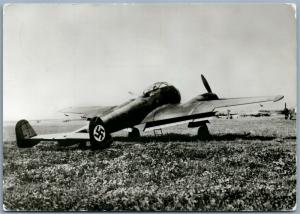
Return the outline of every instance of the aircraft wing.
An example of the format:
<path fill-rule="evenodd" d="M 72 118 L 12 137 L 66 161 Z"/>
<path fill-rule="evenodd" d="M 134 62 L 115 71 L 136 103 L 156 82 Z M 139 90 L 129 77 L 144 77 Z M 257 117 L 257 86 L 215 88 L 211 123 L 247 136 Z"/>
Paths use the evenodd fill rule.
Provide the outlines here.
<path fill-rule="evenodd" d="M 254 97 L 234 98 L 210 100 L 198 100 L 197 97 L 186 103 L 182 104 L 168 104 L 156 109 L 150 113 L 149 113 L 141 123 L 145 123 L 144 131 L 148 131 L 157 128 L 161 128 L 169 126 L 177 125 L 182 123 L 193 122 L 197 122 L 202 120 L 206 120 L 214 116 L 218 108 L 250 104 L 273 101 L 274 102 L 281 100 L 284 96 L 266 96 L 262 97 Z"/>
<path fill-rule="evenodd" d="M 60 112 L 66 114 L 64 115 L 73 114 L 78 114 L 83 118 L 89 119 L 94 117 L 97 116 L 102 116 L 107 114 L 114 110 L 114 108 L 117 106 L 82 106 L 80 107 L 71 107 L 60 110 Z"/>
<path fill-rule="evenodd" d="M 234 98 L 224 98 L 216 100 L 208 101 L 211 102 L 212 102 L 215 109 L 223 107 L 227 107 L 234 106 L 252 104 L 257 103 L 268 102 L 272 102 L 270 101 L 276 102 L 284 98 L 283 97 L 282 95 L 277 95 L 279 96 L 271 96 L 253 97 Z"/>

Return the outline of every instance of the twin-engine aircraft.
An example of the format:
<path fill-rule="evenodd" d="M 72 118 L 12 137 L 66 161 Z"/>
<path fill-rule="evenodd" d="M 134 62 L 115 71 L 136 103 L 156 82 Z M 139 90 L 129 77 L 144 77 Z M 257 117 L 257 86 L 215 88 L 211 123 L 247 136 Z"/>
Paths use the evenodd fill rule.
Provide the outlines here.
<path fill-rule="evenodd" d="M 233 106 L 273 101 L 274 102 L 281 100 L 284 96 L 243 97 L 245 98 L 219 98 L 211 89 L 205 77 L 201 75 L 202 81 L 208 93 L 201 94 L 197 96 L 185 103 L 180 103 L 181 96 L 178 90 L 173 86 L 165 82 L 159 82 L 155 83 L 145 90 L 139 97 L 130 100 L 118 106 L 94 107 L 82 107 L 68 108 L 61 111 L 66 114 L 79 114 L 84 118 L 89 120 L 89 124 L 73 132 L 65 133 L 42 135 L 37 135 L 27 120 L 21 120 L 17 123 L 15 128 L 18 147 L 23 148 L 31 147 L 42 141 L 55 141 L 67 145 L 71 145 L 79 143 L 85 143 L 89 141 L 92 149 L 103 149 L 109 147 L 112 142 L 111 132 L 112 133 L 125 129 L 130 129 L 128 136 L 133 138 L 140 137 L 140 132 L 135 126 L 140 124 L 144 124 L 143 131 L 147 131 L 185 123 L 188 123 L 188 128 L 193 128 L 198 127 L 198 137 L 205 137 L 210 135 L 206 124 L 210 118 L 216 116 L 216 113 L 219 108 Z"/>
<path fill-rule="evenodd" d="M 284 107 L 282 110 L 272 110 L 262 109 L 258 111 L 258 114 L 264 114 L 269 116 L 274 115 L 284 115 L 286 120 L 288 119 L 291 120 L 296 119 L 296 109 L 294 108 L 287 108 L 287 106 L 285 102 Z"/>

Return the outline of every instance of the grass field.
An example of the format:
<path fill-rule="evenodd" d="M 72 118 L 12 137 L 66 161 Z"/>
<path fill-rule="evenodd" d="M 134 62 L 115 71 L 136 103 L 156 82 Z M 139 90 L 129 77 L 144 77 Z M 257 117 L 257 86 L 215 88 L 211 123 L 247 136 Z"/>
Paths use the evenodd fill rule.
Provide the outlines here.
<path fill-rule="evenodd" d="M 142 137 L 135 141 L 127 139 L 125 132 L 114 133 L 114 143 L 110 148 L 102 151 L 81 150 L 75 147 L 60 148 L 54 143 L 41 143 L 30 149 L 18 149 L 15 144 L 14 123 L 4 124 L 3 196 L 4 206 L 6 210 L 51 211 L 107 210 L 180 211 L 190 210 L 197 211 L 239 211 L 243 210 L 266 211 L 294 210 L 296 202 L 296 121 L 287 121 L 281 118 L 232 119 L 214 119 L 209 126 L 213 138 L 206 141 L 199 141 L 195 136 L 197 129 L 187 129 L 186 125 L 174 127 L 164 130 L 165 135 L 156 137 L 151 133 L 142 133 Z M 80 127 L 81 123 L 52 123 L 42 122 L 38 124 L 32 124 L 38 133 L 64 132 Z"/>

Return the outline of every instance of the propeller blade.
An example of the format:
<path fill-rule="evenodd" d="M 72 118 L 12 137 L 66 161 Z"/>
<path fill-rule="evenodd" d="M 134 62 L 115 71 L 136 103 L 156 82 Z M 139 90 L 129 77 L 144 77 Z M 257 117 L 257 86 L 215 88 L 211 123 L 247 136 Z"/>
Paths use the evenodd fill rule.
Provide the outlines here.
<path fill-rule="evenodd" d="M 203 75 L 201 74 L 202 81 L 208 93 L 212 93 L 212 91 L 207 81 Z"/>

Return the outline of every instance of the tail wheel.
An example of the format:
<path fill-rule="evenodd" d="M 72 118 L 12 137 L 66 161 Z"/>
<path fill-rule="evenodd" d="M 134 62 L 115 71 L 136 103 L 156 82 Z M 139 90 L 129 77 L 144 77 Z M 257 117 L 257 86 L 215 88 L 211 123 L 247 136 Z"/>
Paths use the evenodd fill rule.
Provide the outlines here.
<path fill-rule="evenodd" d="M 206 140 L 211 138 L 211 137 L 210 133 L 206 124 L 203 125 L 198 128 L 198 134 L 197 132 L 198 136 L 198 139 L 202 140 Z"/>
<path fill-rule="evenodd" d="M 128 138 L 132 139 L 136 139 L 140 137 L 140 133 L 138 129 L 134 127 L 133 129 L 132 127 L 132 131 L 128 133 Z"/>
<path fill-rule="evenodd" d="M 103 149 L 107 148 L 111 145 L 112 141 L 112 137 L 111 136 L 107 131 L 103 122 L 100 117 L 94 117 L 90 122 L 89 127 L 89 131 L 90 141 L 92 149 Z"/>

